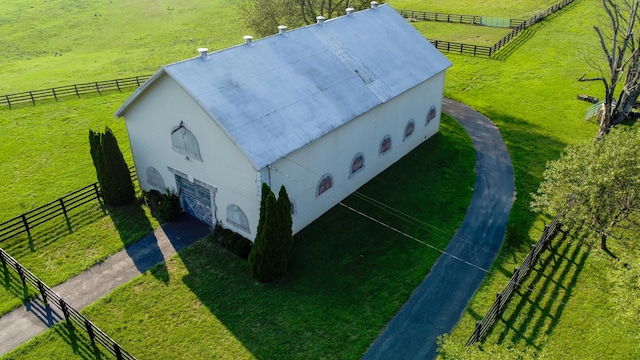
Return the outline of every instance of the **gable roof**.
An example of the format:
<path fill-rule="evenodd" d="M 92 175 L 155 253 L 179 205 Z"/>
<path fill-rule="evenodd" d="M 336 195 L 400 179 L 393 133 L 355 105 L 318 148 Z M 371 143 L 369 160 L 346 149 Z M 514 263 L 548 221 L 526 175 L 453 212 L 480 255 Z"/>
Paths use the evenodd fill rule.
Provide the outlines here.
<path fill-rule="evenodd" d="M 403 18 L 386 4 L 373 9 L 369 9 L 304 27 L 209 54 L 205 59 L 198 57 L 165 66 L 133 94 L 114 114 L 118 117 L 124 116 L 128 107 L 157 79 L 166 74 L 179 83 L 228 135 L 258 170 L 270 164 L 330 132 L 354 118 L 391 99 L 450 67 L 451 63 Z"/>

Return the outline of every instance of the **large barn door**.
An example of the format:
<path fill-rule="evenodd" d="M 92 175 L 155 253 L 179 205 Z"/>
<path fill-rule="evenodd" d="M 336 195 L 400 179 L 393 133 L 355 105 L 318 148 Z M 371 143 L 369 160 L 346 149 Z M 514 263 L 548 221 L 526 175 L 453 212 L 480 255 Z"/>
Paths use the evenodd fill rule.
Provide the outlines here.
<path fill-rule="evenodd" d="M 176 181 L 180 195 L 181 202 L 183 207 L 186 212 L 200 220 L 210 225 L 213 225 L 212 198 L 210 189 L 196 182 L 192 182 L 180 176 L 176 175 Z"/>

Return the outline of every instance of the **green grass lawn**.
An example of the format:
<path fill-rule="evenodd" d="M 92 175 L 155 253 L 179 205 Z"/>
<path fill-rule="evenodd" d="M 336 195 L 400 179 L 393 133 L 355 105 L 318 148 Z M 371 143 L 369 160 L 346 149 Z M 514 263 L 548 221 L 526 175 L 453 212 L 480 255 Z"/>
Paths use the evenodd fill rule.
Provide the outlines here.
<path fill-rule="evenodd" d="M 248 278 L 246 265 L 208 242 L 196 245 L 155 270 L 157 276 L 143 275 L 87 310 L 89 317 L 139 357 L 161 357 L 186 351 L 195 358 L 202 354 L 222 357 L 303 358 L 326 358 L 338 352 L 345 358 L 359 357 L 391 316 L 392 308 L 401 304 L 428 270 L 431 252 L 367 224 L 341 221 L 347 211 L 338 207 L 297 237 L 291 264 L 291 275 L 281 283 L 267 286 L 256 284 Z M 522 258 L 541 233 L 544 219 L 529 212 L 530 194 L 537 189 L 546 161 L 556 158 L 565 146 L 595 137 L 597 126 L 581 120 L 589 104 L 574 99 L 580 93 L 602 97 L 601 85 L 576 82 L 578 76 L 592 71 L 584 59 L 600 59 L 592 27 L 601 16 L 597 0 L 580 0 L 520 35 L 492 59 L 448 54 L 454 65 L 447 73 L 445 95 L 468 104 L 491 118 L 501 130 L 514 164 L 517 196 L 509 223 L 506 242 L 488 277 L 452 336 L 464 342 Z M 590 249 L 575 241 L 559 245 L 541 260 L 552 272 L 533 273 L 529 281 L 533 290 L 515 297 L 508 313 L 487 340 L 509 346 L 530 346 L 555 358 L 637 358 L 640 320 L 620 315 L 618 289 L 611 280 L 611 261 L 597 249 Z M 88 127 L 113 126 L 122 147 L 127 147 L 122 124 L 110 117 L 127 94 L 64 101 L 59 104 L 27 106 L 11 111 L 0 109 L 0 121 L 20 143 L 0 148 L 2 172 L 3 197 L 15 197 L 0 207 L 7 215 L 22 212 L 8 209 L 46 202 L 58 186 L 70 182 L 58 195 L 94 180 L 93 169 L 74 162 L 90 164 L 85 140 Z M 233 13 L 225 24 L 224 13 L 233 11 L 229 2 L 215 2 L 206 14 L 218 13 L 223 26 L 202 27 L 219 33 L 221 38 L 184 45 L 180 32 L 172 28 L 176 22 L 164 22 L 162 30 L 141 24 L 120 26 L 138 26 L 138 40 L 126 40 L 131 48 L 95 49 L 96 59 L 42 56 L 2 59 L 0 68 L 11 75 L 0 86 L 21 90 L 151 72 L 162 64 L 193 55 L 195 47 L 219 48 L 233 44 L 245 31 Z M 517 18 L 528 17 L 558 1 L 518 1 L 505 2 L 390 1 L 395 8 Z M 17 352 L 19 358 L 67 358 L 74 348 L 66 331 L 59 326 Z M 11 165 L 19 153 L 40 143 L 28 140 L 31 130 L 43 142 L 39 127 L 49 127 L 64 118 L 67 126 L 53 125 L 55 132 L 64 131 L 77 146 L 69 147 L 52 139 L 55 151 L 35 151 L 20 164 Z M 472 37 L 469 26 L 414 24 L 430 39 L 436 31 L 455 39 L 454 30 L 460 29 L 459 39 Z M 442 210 L 426 217 L 445 232 L 438 246 L 445 245 L 458 222 Z M 359 233 L 346 240 L 332 232 L 353 229 L 375 230 L 376 242 Z M 436 139 L 438 148 L 463 140 L 449 139 L 455 124 Z M 57 40 L 33 35 L 21 35 L 37 48 Z M 106 65 L 110 55 L 125 57 L 123 68 Z M 449 199 L 428 197 L 423 203 L 448 205 Z M 23 70 L 24 80 L 5 69 L 3 65 Z M 432 237 L 425 229 L 410 227 L 406 231 Z M 15 297 L 21 289 L 10 286 L 3 291 Z M 10 34 L 5 21 L 0 21 L 0 35 Z M 80 342 L 74 349 L 86 356 L 87 347 Z M 479 41 L 489 41 L 493 33 L 480 33 Z M 180 12 L 156 6 L 172 14 L 193 14 L 187 10 Z M 164 355 L 156 346 L 160 342 L 168 347 Z M 19 170 L 41 162 L 32 172 Z M 161 46 L 168 50 L 144 57 Z M 612 251 L 624 250 L 623 245 L 613 243 Z M 92 122 L 77 130 L 84 117 Z M 373 319 L 364 322 L 357 316 L 361 313 Z M 359 206 L 367 206 L 354 197 L 349 199 Z M 456 172 L 443 171 L 441 175 L 455 177 Z M 168 283 L 158 282 L 159 274 L 167 277 Z M 375 308 L 379 300 L 392 304 Z M 56 64 L 62 59 L 72 59 L 69 64 Z M 445 157 L 437 166 L 449 165 Z M 91 61 L 102 64 L 92 70 Z M 428 262 L 413 263 L 422 256 Z M 135 43 L 148 44 L 138 50 Z M 312 300 L 320 295 L 321 304 Z"/>
<path fill-rule="evenodd" d="M 519 19 L 525 19 L 545 10 L 561 0 L 524 0 L 502 1 L 458 1 L 436 0 L 427 1 L 415 0 L 389 0 L 385 2 L 397 9 L 416 10 L 430 12 L 435 12 L 459 14 L 476 15 L 488 17 L 497 17 Z"/>
<path fill-rule="evenodd" d="M 181 252 L 162 265 L 119 288 L 84 311 L 89 318 L 139 358 L 172 359 L 179 353 L 181 358 L 356 358 L 362 355 L 384 326 L 422 280 L 439 255 L 437 251 L 378 225 L 340 206 L 336 206 L 296 236 L 290 259 L 289 276 L 273 284 L 257 284 L 251 277 L 246 262 L 235 257 L 208 238 Z M 430 226 L 411 224 L 353 195 L 345 200 L 346 204 L 382 220 L 440 249 L 444 248 L 461 222 L 470 200 L 474 178 L 475 156 L 468 137 L 462 128 L 445 116 L 441 132 L 361 188 L 359 192 L 428 222 Z M 72 357 L 74 349 L 63 326 L 59 326 L 6 357 L 8 358 Z"/>
<path fill-rule="evenodd" d="M 508 34 L 512 30 L 508 28 L 501 28 L 461 24 L 427 21 L 419 21 L 412 24 L 417 29 L 430 40 L 436 40 L 454 42 L 475 45 L 492 46 Z"/>
<path fill-rule="evenodd" d="M 48 1 L 7 0 L 2 2 L 0 14 L 0 36 L 3 40 L 0 50 L 0 73 L 4 74 L 0 87 L 0 94 L 4 94 L 84 82 L 103 80 L 152 73 L 163 65 L 197 55 L 197 48 L 206 47 L 212 50 L 224 48 L 243 42 L 242 38 L 247 32 L 236 10 L 236 1 L 220 0 L 173 0 L 165 3 L 152 0 L 87 1 L 52 0 Z"/>

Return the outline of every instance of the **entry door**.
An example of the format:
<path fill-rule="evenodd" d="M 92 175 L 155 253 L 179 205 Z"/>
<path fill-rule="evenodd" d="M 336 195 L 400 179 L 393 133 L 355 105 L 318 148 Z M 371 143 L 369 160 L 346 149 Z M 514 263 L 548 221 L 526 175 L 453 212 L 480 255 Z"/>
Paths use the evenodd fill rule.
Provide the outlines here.
<path fill-rule="evenodd" d="M 212 203 L 211 190 L 197 183 L 194 183 L 180 176 L 176 175 L 176 181 L 180 195 L 182 205 L 185 211 L 196 218 L 210 225 L 213 225 Z"/>

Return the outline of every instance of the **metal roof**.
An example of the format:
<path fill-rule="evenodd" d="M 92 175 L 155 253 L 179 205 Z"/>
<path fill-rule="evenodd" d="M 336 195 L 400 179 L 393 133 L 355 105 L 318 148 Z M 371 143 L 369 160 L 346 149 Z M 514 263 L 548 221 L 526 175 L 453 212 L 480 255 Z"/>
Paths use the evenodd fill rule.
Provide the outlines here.
<path fill-rule="evenodd" d="M 373 9 L 369 9 L 304 27 L 209 54 L 205 59 L 198 57 L 166 66 L 134 93 L 116 113 L 119 118 L 124 115 L 128 106 L 158 78 L 165 73 L 177 81 L 222 128 L 259 170 L 313 141 L 360 115 L 423 82 L 450 67 L 451 63 L 403 18 L 386 4 Z"/>

